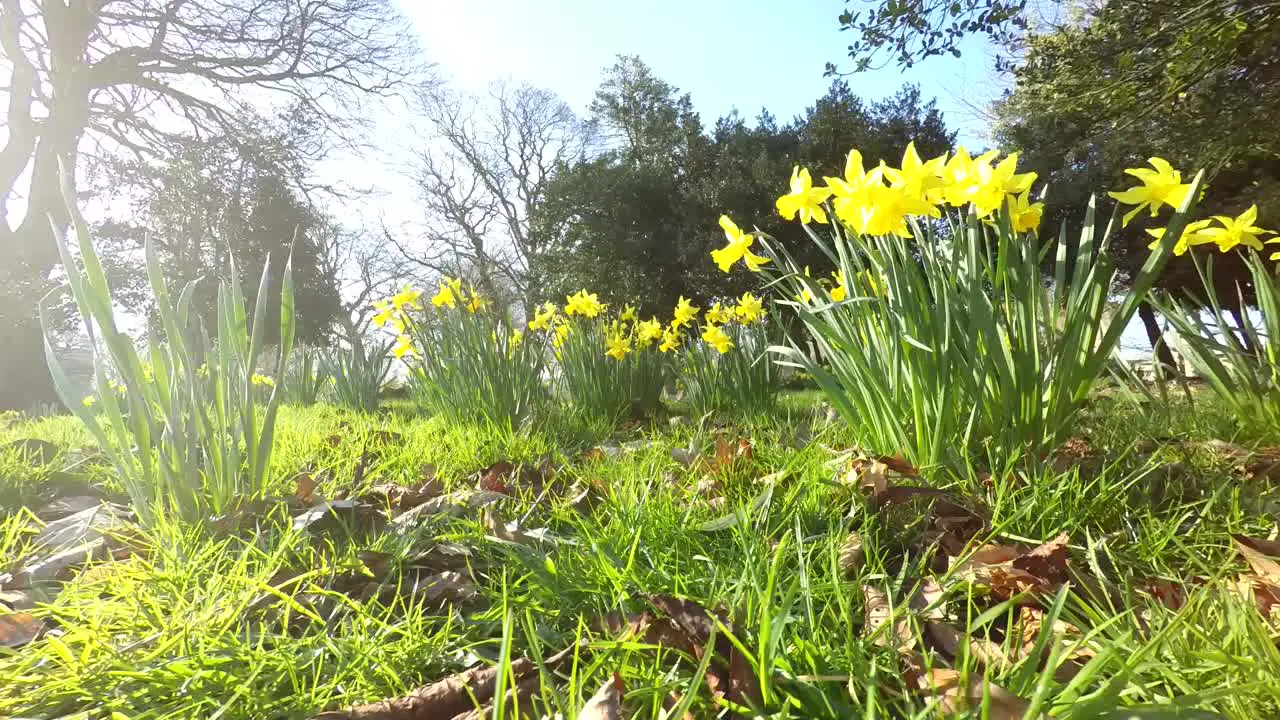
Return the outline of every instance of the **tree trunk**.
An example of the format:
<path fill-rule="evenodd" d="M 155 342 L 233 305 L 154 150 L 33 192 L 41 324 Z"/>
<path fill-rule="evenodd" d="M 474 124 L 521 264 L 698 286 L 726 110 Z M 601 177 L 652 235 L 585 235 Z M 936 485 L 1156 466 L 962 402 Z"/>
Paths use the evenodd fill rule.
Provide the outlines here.
<path fill-rule="evenodd" d="M 1149 342 L 1153 349 L 1153 360 L 1161 365 L 1166 373 L 1175 375 L 1179 373 L 1176 361 L 1170 349 L 1164 341 L 1163 334 L 1153 308 L 1148 302 L 1144 301 L 1138 307 L 1138 315 L 1144 326 Z"/>

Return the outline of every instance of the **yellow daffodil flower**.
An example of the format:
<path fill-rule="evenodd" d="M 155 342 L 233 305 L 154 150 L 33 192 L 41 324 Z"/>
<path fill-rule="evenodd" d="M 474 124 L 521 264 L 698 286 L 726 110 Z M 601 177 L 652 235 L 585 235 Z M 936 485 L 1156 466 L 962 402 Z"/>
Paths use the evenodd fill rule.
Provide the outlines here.
<path fill-rule="evenodd" d="M 422 293 L 422 291 L 407 284 L 399 292 L 392 296 L 391 303 L 396 309 L 402 309 L 405 307 L 410 307 L 416 309 L 422 309 L 418 301 Z"/>
<path fill-rule="evenodd" d="M 658 348 L 661 352 L 666 353 L 672 352 L 678 349 L 683 337 L 678 326 L 674 325 L 664 331 L 662 337 L 662 341 Z"/>
<path fill-rule="evenodd" d="M 606 355 L 617 360 L 622 360 L 631 352 L 632 346 L 630 337 L 621 333 L 614 333 L 606 339 Z"/>
<path fill-rule="evenodd" d="M 1208 227 L 1201 232 L 1212 239 L 1216 243 L 1221 252 L 1226 252 L 1241 244 L 1259 251 L 1263 251 L 1263 243 L 1259 238 L 1264 235 L 1271 235 L 1276 233 L 1254 225 L 1258 215 L 1257 205 L 1252 205 L 1235 218 L 1219 215 L 1213 218 L 1221 224 L 1221 227 Z"/>
<path fill-rule="evenodd" d="M 734 343 L 728 334 L 718 325 L 710 324 L 705 327 L 702 335 L 702 339 L 721 354 L 726 353 L 734 347 Z"/>
<path fill-rule="evenodd" d="M 1011 214 L 1010 221 L 1012 228 L 1015 232 L 1027 232 L 1038 230 L 1042 218 L 1044 207 L 1044 202 L 1029 202 L 1029 192 L 1025 192 L 1018 195 L 1012 195 L 1010 202 L 1010 208 Z"/>
<path fill-rule="evenodd" d="M 1017 174 L 1018 153 L 1014 152 L 993 167 L 989 162 L 975 162 L 976 186 L 971 193 L 971 201 L 975 207 L 979 217 L 987 217 L 1002 207 L 1008 196 L 1028 193 L 1037 176 L 1034 172 Z"/>
<path fill-rule="evenodd" d="M 719 224 L 723 230 L 728 242 L 727 246 L 711 251 L 712 258 L 722 271 L 727 273 L 739 259 L 743 260 L 749 271 L 758 272 L 763 264 L 769 262 L 768 258 L 756 255 L 749 250 L 755 240 L 753 234 L 744 232 L 726 215 L 720 215 Z"/>
<path fill-rule="evenodd" d="M 456 308 L 459 297 L 462 293 L 461 286 L 461 280 L 447 277 L 441 279 L 438 292 L 432 298 L 432 304 L 436 307 L 441 307 Z"/>
<path fill-rule="evenodd" d="M 626 304 L 619 316 L 619 320 L 625 322 L 637 322 L 637 311 L 635 307 L 629 304 Z"/>
<path fill-rule="evenodd" d="M 706 311 L 705 316 L 707 322 L 715 324 L 723 324 L 729 322 L 734 318 L 732 312 L 729 308 L 722 306 L 721 302 L 716 302 L 713 306 Z"/>
<path fill-rule="evenodd" d="M 524 337 L 523 331 L 517 328 L 518 329 L 513 329 L 508 339 L 508 343 L 510 347 L 517 347 L 522 344 Z"/>
<path fill-rule="evenodd" d="M 862 154 L 856 149 L 847 154 L 844 178 L 827 177 L 823 178 L 833 196 L 833 207 L 837 216 L 852 226 L 859 222 L 863 208 L 869 204 L 868 188 L 876 184 L 882 184 L 881 170 L 877 168 L 870 173 L 864 172 Z"/>
<path fill-rule="evenodd" d="M 809 304 L 813 302 L 814 296 L 807 283 L 802 285 L 801 291 L 798 297 L 802 303 Z M 810 269 L 807 265 L 804 269 L 804 274 L 805 278 L 811 278 Z"/>
<path fill-rule="evenodd" d="M 1174 247 L 1174 254 L 1180 256 L 1186 253 L 1192 245 L 1214 242 L 1214 238 L 1202 232 L 1210 225 L 1210 220 L 1201 220 L 1187 224 Z M 1160 245 L 1166 232 L 1166 227 L 1156 229 L 1147 229 L 1146 233 L 1155 239 L 1147 246 L 1152 250 L 1156 250 Z"/>
<path fill-rule="evenodd" d="M 1155 169 L 1143 168 L 1135 168 L 1125 169 L 1126 173 L 1139 179 L 1142 184 L 1121 192 L 1108 192 L 1110 197 L 1123 204 L 1134 205 L 1134 208 L 1123 216 L 1122 224 L 1126 226 L 1139 211 L 1149 207 L 1152 218 L 1156 216 L 1160 207 L 1166 205 L 1176 209 L 1181 205 L 1190 189 L 1190 184 L 1181 183 L 1181 174 L 1164 159 L 1152 156 L 1147 162 Z"/>
<path fill-rule="evenodd" d="M 868 187 L 868 205 L 863 207 L 851 224 L 859 233 L 870 235 L 892 235 L 905 238 L 911 237 L 907 222 L 908 216 L 919 215 L 938 217 L 940 213 L 936 207 L 924 200 L 911 196 L 901 188 L 887 187 L 880 183 Z"/>
<path fill-rule="evenodd" d="M 751 324 L 760 320 L 765 316 L 765 311 L 761 300 L 749 292 L 742 295 L 734 309 L 735 316 L 744 324 Z"/>
<path fill-rule="evenodd" d="M 552 320 L 558 315 L 558 307 L 552 302 L 548 301 L 535 311 L 535 316 L 528 324 L 529 330 L 548 330 Z"/>
<path fill-rule="evenodd" d="M 256 373 L 251 376 L 251 383 L 256 386 L 272 388 L 275 386 L 275 382 L 272 377 Z"/>
<path fill-rule="evenodd" d="M 561 347 L 571 332 L 572 324 L 561 316 L 556 322 L 552 341 L 553 347 L 557 349 Z"/>
<path fill-rule="evenodd" d="M 650 320 L 638 322 L 636 326 L 636 334 L 638 342 L 644 347 L 662 338 L 663 334 L 663 328 L 661 323 L 655 318 L 651 318 Z"/>
<path fill-rule="evenodd" d="M 488 307 L 489 303 L 488 300 L 471 288 L 469 294 L 470 298 L 466 307 L 467 311 L 473 314 L 481 311 Z"/>
<path fill-rule="evenodd" d="M 412 344 L 412 340 L 410 336 L 406 334 L 402 334 L 397 337 L 397 341 L 392 349 L 393 355 L 397 358 L 402 358 L 407 355 L 411 356 L 417 354 Z"/>
<path fill-rule="evenodd" d="M 944 185 L 942 195 L 946 203 L 955 207 L 963 207 L 971 202 L 981 186 L 982 167 L 990 168 L 990 164 L 998 154 L 994 149 L 973 159 L 962 145 L 947 162 L 943 170 Z"/>
<path fill-rule="evenodd" d="M 595 318 L 604 310 L 605 305 L 599 302 L 597 293 L 588 293 L 584 288 L 573 295 L 566 297 L 565 314 L 570 316 L 575 315 L 581 315 L 587 318 Z"/>
<path fill-rule="evenodd" d="M 698 316 L 699 308 L 692 305 L 692 302 L 680 295 L 676 308 L 674 309 L 672 327 L 678 329 L 691 323 L 692 320 Z"/>
<path fill-rule="evenodd" d="M 909 196 L 934 204 L 941 202 L 944 182 L 943 175 L 946 159 L 944 155 L 923 162 L 914 147 L 914 142 L 909 142 L 899 169 L 887 167 L 883 170 L 892 187 L 901 189 Z"/>
<path fill-rule="evenodd" d="M 82 405 L 86 408 L 90 408 L 94 406 L 97 401 L 97 397 L 93 395 L 86 395 L 82 400 Z"/>
<path fill-rule="evenodd" d="M 844 301 L 848 295 L 848 290 L 845 281 L 844 272 L 841 270 L 832 273 L 832 277 L 834 285 L 830 293 L 831 299 L 836 302 Z"/>
<path fill-rule="evenodd" d="M 394 328 L 397 333 L 402 331 L 403 327 L 403 320 L 400 311 L 393 303 L 386 300 L 379 300 L 372 303 L 373 308 L 378 311 L 372 317 L 373 324 L 380 328 L 389 325 Z"/>
<path fill-rule="evenodd" d="M 814 221 L 823 225 L 828 221 L 822 204 L 831 194 L 830 188 L 813 188 L 811 175 L 808 170 L 795 165 L 790 183 L 790 192 L 778 198 L 776 206 L 781 216 L 785 219 L 791 220 L 798 216 L 802 224 Z"/>

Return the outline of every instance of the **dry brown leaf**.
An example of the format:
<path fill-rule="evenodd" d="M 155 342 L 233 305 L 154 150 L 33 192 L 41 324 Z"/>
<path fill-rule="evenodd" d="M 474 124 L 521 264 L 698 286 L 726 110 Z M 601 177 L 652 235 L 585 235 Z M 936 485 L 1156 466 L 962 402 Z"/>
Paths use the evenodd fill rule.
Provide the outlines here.
<path fill-rule="evenodd" d="M 303 471 L 297 474 L 294 479 L 295 485 L 295 498 L 303 504 L 308 506 L 313 505 L 321 501 L 317 494 L 319 483 L 311 473 Z"/>
<path fill-rule="evenodd" d="M 477 486 L 478 490 L 509 494 L 508 480 L 514 475 L 516 468 L 513 464 L 507 461 L 500 461 L 481 470 Z"/>
<path fill-rule="evenodd" d="M 492 700 L 501 668 L 492 666 L 478 666 L 453 675 L 403 696 L 349 708 L 345 710 L 325 712 L 315 716 L 311 720 L 434 720 L 467 715 L 476 709 L 477 703 L 483 705 Z M 531 680 L 535 689 L 539 683 L 538 666 L 524 657 L 509 662 L 509 673 L 518 686 L 513 691 L 524 689 Z M 572 655 L 577 646 L 571 646 L 544 661 L 543 665 L 550 670 Z"/>
<path fill-rule="evenodd" d="M 36 639 L 42 631 L 44 626 L 43 621 L 27 613 L 16 612 L 0 614 L 0 647 L 11 648 L 20 647 Z"/>
<path fill-rule="evenodd" d="M 663 613 L 685 637 L 685 641 L 695 648 L 694 657 L 701 657 L 715 633 L 714 661 L 708 669 L 706 681 L 714 696 L 720 693 L 730 702 L 743 706 L 758 706 L 761 701 L 759 682 L 751 663 L 721 631 L 717 632 L 717 623 L 722 624 L 730 633 L 734 632 L 733 625 L 722 612 L 713 613 L 695 602 L 664 595 L 652 595 L 647 597 L 651 605 Z"/>
<path fill-rule="evenodd" d="M 578 720 L 620 720 L 622 715 L 621 708 L 621 702 L 624 690 L 621 677 L 616 671 L 612 676 L 584 705 L 578 713 Z"/>
<path fill-rule="evenodd" d="M 541 688 L 541 678 L 534 676 L 520 681 L 505 693 L 503 706 L 506 713 L 505 717 L 526 718 L 535 718 L 539 717 L 534 708 L 534 698 L 538 695 Z M 453 716 L 450 720 L 489 720 L 497 715 L 492 703 Z"/>
<path fill-rule="evenodd" d="M 926 700 L 937 703 L 937 708 L 944 714 L 954 715 L 976 708 L 985 708 L 990 712 L 982 716 L 993 720 L 1022 720 L 1031 706 L 1029 702 L 982 677 L 970 674 L 967 679 L 958 671 L 952 669 L 936 668 L 913 668 L 916 683 Z"/>
<path fill-rule="evenodd" d="M 1280 586 L 1262 577 L 1255 575 L 1241 575 L 1234 583 L 1235 590 L 1243 597 L 1252 599 L 1261 615 L 1268 620 L 1275 620 L 1277 610 L 1280 606 Z"/>
<path fill-rule="evenodd" d="M 1255 574 L 1273 584 L 1280 584 L 1280 541 L 1251 538 L 1240 535 L 1232 535 L 1237 550 L 1249 565 Z"/>
<path fill-rule="evenodd" d="M 1008 546 L 996 545 L 984 546 L 968 559 L 952 566 L 952 574 L 971 582 L 986 586 L 998 597 L 1006 599 L 1025 592 L 1052 592 L 1062 586 L 1069 578 L 1069 565 L 1067 555 L 1067 537 L 1065 533 L 1029 551 L 1023 551 Z"/>
<path fill-rule="evenodd" d="M 1061 533 L 1052 540 L 1013 560 L 1012 564 L 1013 568 L 1027 572 L 1050 584 L 1060 585 L 1068 580 L 1068 569 L 1067 546 L 1070 537 L 1065 533 Z"/>
<path fill-rule="evenodd" d="M 851 532 L 842 544 L 839 550 L 838 563 L 839 570 L 847 577 L 853 577 L 863 565 L 865 558 L 864 544 L 862 536 L 856 532 Z"/>
<path fill-rule="evenodd" d="M 903 652 L 915 646 L 916 639 L 906 618 L 900 612 L 896 621 L 894 609 L 886 592 L 870 585 L 861 585 L 864 602 L 864 637 L 872 637 L 876 645 Z M 892 628 L 886 627 L 892 622 Z"/>

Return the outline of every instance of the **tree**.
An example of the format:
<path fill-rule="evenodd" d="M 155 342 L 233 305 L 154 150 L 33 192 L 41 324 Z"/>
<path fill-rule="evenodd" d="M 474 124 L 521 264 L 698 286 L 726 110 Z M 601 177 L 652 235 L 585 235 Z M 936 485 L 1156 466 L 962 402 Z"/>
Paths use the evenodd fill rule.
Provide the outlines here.
<path fill-rule="evenodd" d="M 298 104 L 333 132 L 344 133 L 355 100 L 366 93 L 386 93 L 421 74 L 412 37 L 389 0 L 0 0 L 0 50 L 4 54 L 3 125 L 8 132 L 0 149 L 0 329 L 6 352 L 5 367 L 23 369 L 7 374 L 0 389 L 0 407 L 25 402 L 40 385 L 49 394 L 34 303 L 49 289 L 57 257 L 50 224 L 65 225 L 59 167 L 67 168 L 73 191 L 80 166 L 122 152 L 141 158 L 158 159 L 192 133 L 201 136 L 232 130 L 250 89 L 262 91 L 257 98 L 282 97 Z"/>
<path fill-rule="evenodd" d="M 922 102 L 918 89 L 909 87 L 883 102 L 865 105 L 841 79 L 834 82 L 829 92 L 790 124 L 781 125 L 765 110 L 751 127 L 735 112 L 718 120 L 709 135 L 704 133 L 689 96 L 657 78 L 636 58 L 623 58 L 607 72 L 592 108 L 592 120 L 612 143 L 602 153 L 559 171 L 548 189 L 548 199 L 534 226 L 549 229 L 549 249 L 539 270 L 552 298 L 587 286 L 612 301 L 638 303 L 645 312 L 668 312 L 681 295 L 702 303 L 758 289 L 756 278 L 742 273 L 723 273 L 710 261 L 709 252 L 724 243 L 716 218 L 725 213 L 745 227 L 756 226 L 778 239 L 796 257 L 818 270 L 830 264 L 797 224 L 783 221 L 774 207 L 794 164 L 804 164 L 817 176 L 842 174 L 847 153 L 856 146 L 870 157 L 896 161 L 909 141 L 915 141 L 921 152 L 935 154 L 949 149 L 953 140 L 934 104 Z"/>
<path fill-rule="evenodd" d="M 1023 65 L 1016 71 L 1014 88 L 997 106 L 997 134 L 1007 148 L 1021 150 L 1027 167 L 1038 172 L 1049 187 L 1046 226 L 1078 225 L 1090 193 L 1127 185 L 1124 168 L 1143 165 L 1147 156 L 1158 155 L 1186 170 L 1207 170 L 1208 189 L 1197 211 L 1202 215 L 1237 214 L 1251 204 L 1259 205 L 1263 224 L 1280 222 L 1280 132 L 1270 120 L 1280 108 L 1280 3 L 1207 4 L 1199 0 L 1171 0 L 1159 3 L 1113 0 L 1049 31 L 1027 34 Z M 1239 321 L 1252 297 L 1243 258 L 1237 252 L 1215 259 L 1212 278 L 1221 300 Z M 1203 284 L 1190 258 L 1174 258 L 1161 277 L 1159 287 L 1184 302 L 1204 302 Z M 1148 238 L 1137 223 L 1121 233 L 1115 246 L 1118 263 L 1132 275 L 1146 258 Z M 1159 348 L 1160 326 L 1153 309 L 1145 305 L 1139 313 L 1153 346 Z M 1173 363 L 1165 349 L 1162 360 Z"/>
<path fill-rule="evenodd" d="M 591 131 L 563 101 L 550 92 L 527 85 L 495 83 L 486 98 L 468 97 L 442 89 L 430 88 L 418 94 L 418 107 L 428 126 L 432 145 L 417 153 L 410 172 L 423 204 L 425 235 L 422 247 L 409 247 L 387 234 L 407 260 L 435 274 L 455 276 L 470 275 L 491 299 L 510 294 L 528 316 L 533 301 L 543 294 L 529 270 L 546 250 L 543 236 L 531 232 L 530 217 L 538 213 L 546 198 L 547 188 L 555 168 L 582 160 L 593 139 Z"/>
<path fill-rule="evenodd" d="M 863 71 L 882 65 L 876 61 L 885 52 L 891 57 L 887 60 L 905 68 L 930 57 L 946 54 L 960 57 L 959 43 L 968 35 L 982 34 L 999 46 L 1011 45 L 1027 26 L 1027 0 L 919 0 L 915 2 L 896 0 L 846 0 L 846 5 L 854 4 L 862 8 L 851 12 L 847 9 L 839 17 L 840 29 L 854 32 L 858 37 L 848 46 L 848 55 L 854 62 L 855 71 Z M 827 74 L 836 74 L 835 64 L 827 63 Z"/>
<path fill-rule="evenodd" d="M 151 243 L 167 283 L 175 289 L 196 282 L 192 312 L 210 328 L 216 323 L 216 283 L 211 279 L 228 277 L 233 257 L 246 293 L 256 293 L 263 268 L 271 260 L 272 288 L 270 297 L 277 297 L 285 257 L 292 253 L 298 338 L 300 342 L 322 342 L 342 315 L 335 268 L 321 242 L 332 242 L 333 223 L 312 206 L 291 179 L 307 174 L 306 161 L 298 155 L 299 133 L 288 127 L 268 132 L 260 123 L 257 131 L 202 139 L 192 136 L 168 163 L 158 164 L 137 161 L 121 163 L 114 174 L 123 189 L 133 190 L 131 221 L 112 220 L 97 227 L 98 240 L 115 244 L 134 258 L 141 258 L 144 243 Z M 147 307 L 132 307 L 135 312 L 147 312 L 151 298 L 146 296 Z M 135 275 L 143 275 L 142 263 L 134 262 Z"/>

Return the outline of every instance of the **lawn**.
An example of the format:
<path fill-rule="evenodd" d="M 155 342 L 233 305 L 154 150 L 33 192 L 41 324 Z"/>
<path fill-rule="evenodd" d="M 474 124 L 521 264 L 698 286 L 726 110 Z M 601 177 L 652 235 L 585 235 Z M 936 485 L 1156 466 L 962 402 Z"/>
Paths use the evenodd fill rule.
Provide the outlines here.
<path fill-rule="evenodd" d="M 959 712 L 988 717 L 1108 717 L 1209 717 L 1280 717 L 1280 655 L 1268 584 L 1240 579 L 1265 570 L 1278 506 L 1264 448 L 1276 438 L 1234 435 L 1232 420 L 1207 392 L 1163 404 L 1124 392 L 1100 393 L 1079 418 L 1063 449 L 993 477 L 977 459 L 962 473 L 859 454 L 845 424 L 829 415 L 816 393 L 791 391 L 769 416 L 729 422 L 671 414 L 615 431 L 563 422 L 515 432 L 446 423 L 398 400 L 369 415 L 322 405 L 281 409 L 267 501 L 244 503 L 202 523 L 159 522 L 144 530 L 129 523 L 121 489 L 76 418 L 6 416 L 0 423 L 0 558 L 9 571 L 0 600 L 13 608 L 0 619 L 0 716 L 39 718 L 372 718 L 517 716 L 612 717 L 609 707 L 584 701 L 621 680 L 621 717 L 928 717 Z M 98 541 L 53 561 L 45 527 L 79 504 L 119 501 L 121 518 L 75 542 Z M 409 693 L 474 667 L 451 692 Z"/>

